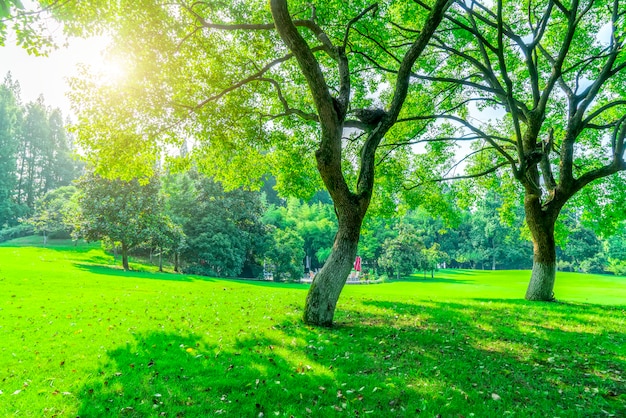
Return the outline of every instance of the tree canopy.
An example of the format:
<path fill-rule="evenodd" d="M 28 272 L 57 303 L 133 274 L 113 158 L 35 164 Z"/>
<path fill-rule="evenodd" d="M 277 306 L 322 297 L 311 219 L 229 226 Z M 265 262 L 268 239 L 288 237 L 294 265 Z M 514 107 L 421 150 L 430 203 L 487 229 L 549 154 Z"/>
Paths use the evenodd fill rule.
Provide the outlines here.
<path fill-rule="evenodd" d="M 341 290 L 354 260 L 362 221 L 371 201 L 376 180 L 376 166 L 386 162 L 405 161 L 410 148 L 387 144 L 384 152 L 378 152 L 402 112 L 418 113 L 429 107 L 430 99 L 420 93 L 421 85 L 409 82 L 415 67 L 451 0 L 437 0 L 428 6 L 412 3 L 318 2 L 314 5 L 300 1 L 271 0 L 268 4 L 258 1 L 216 6 L 205 3 L 147 1 L 138 8 L 135 2 L 118 2 L 105 9 L 89 1 L 60 7 L 55 13 L 61 17 L 73 17 L 65 23 L 70 32 L 82 34 L 107 29 L 115 40 L 111 52 L 128 62 L 129 77 L 111 84 L 87 76 L 74 82 L 74 100 L 79 115 L 78 136 L 99 173 L 113 176 L 150 175 L 151 168 L 165 145 L 189 148 L 199 168 L 210 173 L 228 186 L 250 183 L 269 172 L 276 175 L 281 189 L 297 194 L 314 191 L 324 185 L 334 202 L 339 229 L 330 257 L 312 285 L 305 311 L 305 322 L 330 326 Z M 401 59 L 395 59 L 386 52 L 392 47 Z M 392 75 L 380 69 L 381 65 L 395 69 Z M 408 24 L 412 32 L 400 30 Z"/>
<path fill-rule="evenodd" d="M 154 235 L 154 226 L 161 220 L 162 200 L 158 178 L 154 177 L 144 185 L 136 179 L 129 181 L 107 179 L 89 172 L 78 181 L 79 196 L 78 201 L 80 209 L 77 225 L 78 233 L 87 240 L 100 240 L 105 239 L 112 243 L 120 243 L 122 252 L 122 263 L 125 270 L 129 270 L 128 251 L 150 240 Z"/>
<path fill-rule="evenodd" d="M 428 82 L 443 99 L 432 117 L 449 123 L 453 134 L 438 138 L 444 142 L 472 142 L 471 150 L 467 154 L 468 172 L 460 176 L 448 175 L 451 163 L 444 164 L 444 178 L 468 178 L 507 170 L 509 174 L 503 177 L 507 183 L 515 182 L 522 188 L 527 223 L 534 243 L 534 267 L 526 298 L 533 300 L 552 300 L 556 261 L 555 244 L 555 224 L 561 210 L 581 189 L 598 196 L 611 191 L 612 199 L 587 199 L 586 210 L 605 206 L 623 207 L 625 183 L 622 171 L 626 170 L 624 157 L 626 133 L 626 81 L 625 22 L 626 4 L 622 1 L 579 1 L 563 2 L 556 0 L 509 2 L 500 0 L 493 2 L 458 2 L 448 10 L 438 31 L 431 40 L 432 59 L 442 63 L 434 72 L 414 75 L 416 79 Z M 618 222 L 626 213 L 604 210 Z"/>
<path fill-rule="evenodd" d="M 80 166 L 73 157 L 73 146 L 71 137 L 67 134 L 62 114 L 59 109 L 51 109 L 41 96 L 36 101 L 23 104 L 20 95 L 20 86 L 9 72 L 0 86 L 0 228 L 13 226 L 17 224 L 20 218 L 29 216 L 35 208 L 36 202 L 49 192 L 61 186 L 67 186 L 77 177 Z"/>

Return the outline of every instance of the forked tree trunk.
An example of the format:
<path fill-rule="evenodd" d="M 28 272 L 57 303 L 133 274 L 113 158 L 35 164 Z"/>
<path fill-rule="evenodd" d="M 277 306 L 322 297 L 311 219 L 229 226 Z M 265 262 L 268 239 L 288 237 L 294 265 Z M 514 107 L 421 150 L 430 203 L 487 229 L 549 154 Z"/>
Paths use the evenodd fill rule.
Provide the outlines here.
<path fill-rule="evenodd" d="M 129 270 L 128 253 L 128 249 L 126 244 L 124 243 L 122 243 L 122 249 L 121 247 L 122 257 L 122 262 L 123 268 L 126 272 L 127 271 Z"/>
<path fill-rule="evenodd" d="M 362 216 L 355 214 L 346 219 L 339 215 L 339 226 L 330 256 L 322 268 L 315 276 L 310 289 L 307 295 L 303 318 L 305 323 L 315 325 L 328 327 L 332 326 L 334 314 L 339 297 L 355 261 L 362 220 Z"/>
<path fill-rule="evenodd" d="M 525 296 L 526 300 L 533 301 L 554 301 L 554 289 L 556 270 L 556 249 L 554 233 L 556 218 L 554 214 L 541 210 L 541 206 L 536 202 L 528 202 L 528 197 L 525 202 L 526 218 L 532 237 L 533 245 L 533 265 L 530 282 Z"/>
<path fill-rule="evenodd" d="M 355 192 L 351 192 L 344 176 L 342 158 L 343 128 L 351 97 L 350 81 L 351 77 L 345 45 L 336 47 L 323 31 L 316 34 L 336 62 L 339 78 L 339 88 L 334 98 L 319 61 L 295 25 L 285 0 L 270 0 L 270 7 L 277 32 L 297 61 L 301 71 L 306 79 L 316 110 L 321 132 L 319 147 L 316 152 L 318 170 L 325 185 L 334 202 L 339 226 L 332 253 L 322 269 L 315 278 L 308 294 L 303 318 L 306 323 L 324 326 L 331 326 L 337 300 L 355 260 L 361 224 L 370 202 L 375 178 L 376 151 L 384 136 L 395 123 L 408 93 L 413 65 L 423 52 L 450 4 L 451 0 L 436 0 L 420 34 L 405 54 L 399 67 L 392 101 L 387 111 L 376 122 L 366 126 L 369 132 L 360 152 L 360 166 Z M 348 28 L 366 13 L 374 9 L 374 5 L 366 9 L 351 21 Z"/>

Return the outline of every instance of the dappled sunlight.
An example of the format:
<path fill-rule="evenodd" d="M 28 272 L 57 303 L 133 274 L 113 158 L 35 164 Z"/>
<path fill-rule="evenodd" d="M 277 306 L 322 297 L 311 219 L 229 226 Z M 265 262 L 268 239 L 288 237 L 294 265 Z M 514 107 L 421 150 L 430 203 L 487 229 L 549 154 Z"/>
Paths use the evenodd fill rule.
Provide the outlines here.
<path fill-rule="evenodd" d="M 535 352 L 535 348 L 527 343 L 521 343 L 510 341 L 501 341 L 489 339 L 477 340 L 479 339 L 473 341 L 472 346 L 477 349 L 495 353 L 500 353 L 509 355 L 521 361 L 527 361 Z"/>
<path fill-rule="evenodd" d="M 156 268 L 145 268 L 135 269 L 128 271 L 124 270 L 121 265 L 102 265 L 94 263 L 74 263 L 74 268 L 96 275 L 126 277 L 130 279 L 146 279 L 187 282 L 192 281 L 194 277 L 184 275 L 158 272 Z M 203 277 L 202 280 L 210 281 L 210 278 Z M 131 268 L 135 265 L 131 262 Z"/>

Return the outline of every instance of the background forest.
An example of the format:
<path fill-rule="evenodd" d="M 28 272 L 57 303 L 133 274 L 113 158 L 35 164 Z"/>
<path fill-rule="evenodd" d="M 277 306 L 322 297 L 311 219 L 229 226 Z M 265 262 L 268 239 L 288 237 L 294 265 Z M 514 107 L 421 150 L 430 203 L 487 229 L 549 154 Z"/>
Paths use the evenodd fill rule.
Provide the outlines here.
<path fill-rule="evenodd" d="M 280 197 L 275 190 L 275 178 L 267 176 L 260 191 L 237 189 L 228 191 L 219 183 L 193 169 L 184 173 L 171 173 L 161 170 L 148 182 L 108 180 L 87 170 L 76 158 L 72 135 L 67 132 L 61 111 L 47 107 L 43 98 L 31 103 L 21 103 L 19 84 L 8 74 L 0 88 L 0 241 L 35 233 L 41 234 L 44 241 L 49 237 L 100 240 L 111 250 L 120 253 L 125 268 L 129 268 L 128 255 L 135 255 L 186 273 L 225 277 L 270 278 L 279 281 L 298 281 L 306 272 L 318 270 L 329 256 L 337 226 L 331 200 L 326 192 L 319 192 L 307 200 Z M 508 269 L 529 269 L 532 265 L 532 250 L 525 224 L 522 204 L 503 210 L 504 200 L 497 188 L 486 188 L 475 182 L 465 182 L 454 188 L 440 185 L 448 205 L 443 213 L 439 204 L 436 217 L 424 206 L 410 211 L 402 204 L 372 211 L 365 220 L 358 252 L 363 261 L 363 278 L 400 278 L 420 271 L 430 276 L 439 268 Z M 604 232 L 572 206 L 565 208 L 557 230 L 559 269 L 567 271 L 626 274 L 626 233 L 624 227 Z"/>

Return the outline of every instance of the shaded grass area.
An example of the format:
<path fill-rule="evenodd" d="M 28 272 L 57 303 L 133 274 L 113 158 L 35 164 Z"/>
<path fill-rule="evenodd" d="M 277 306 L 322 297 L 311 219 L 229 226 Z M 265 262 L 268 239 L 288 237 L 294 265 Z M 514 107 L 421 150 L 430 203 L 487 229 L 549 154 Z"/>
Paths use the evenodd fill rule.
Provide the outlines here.
<path fill-rule="evenodd" d="M 441 272 L 441 282 L 422 281 L 346 287 L 340 301 L 335 329 L 318 329 L 302 325 L 300 319 L 307 287 L 162 274 L 146 271 L 125 273 L 106 263 L 111 260 L 97 248 L 59 249 L 0 246 L 0 416 L 157 417 L 256 416 L 401 416 L 454 417 L 549 416 L 553 417 L 626 416 L 626 296 L 619 304 L 601 305 L 603 290 L 593 303 L 576 302 L 578 286 L 610 286 L 602 276 L 559 275 L 563 303 L 528 303 L 520 299 L 528 272 Z M 619 296 L 623 290 L 616 281 L 612 294 Z"/>
<path fill-rule="evenodd" d="M 490 297 L 522 300 L 525 294 L 530 277 L 530 271 L 520 270 L 500 270 L 492 271 L 450 269 L 437 272 L 434 279 L 424 278 L 420 275 L 414 275 L 404 281 L 393 281 L 391 286 L 383 292 L 390 294 L 401 294 L 410 288 L 419 289 L 421 296 L 435 298 L 479 298 Z M 626 305 L 626 277 L 621 276 L 557 272 L 555 287 L 554 291 L 556 299 L 561 301 L 580 302 L 607 305 Z M 405 286 L 412 282 L 420 283 L 420 287 L 410 286 L 405 290 Z M 471 286 L 457 286 L 461 284 L 466 284 Z"/>

